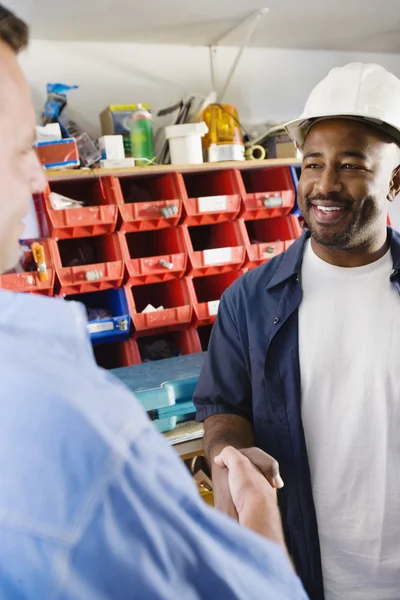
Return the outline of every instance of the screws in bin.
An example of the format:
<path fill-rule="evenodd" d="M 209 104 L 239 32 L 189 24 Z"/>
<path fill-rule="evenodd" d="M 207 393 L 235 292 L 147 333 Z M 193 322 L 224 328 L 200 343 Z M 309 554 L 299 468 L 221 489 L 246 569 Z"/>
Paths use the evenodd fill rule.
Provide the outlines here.
<path fill-rule="evenodd" d="M 178 208 L 175 204 L 171 204 L 160 209 L 160 211 L 161 215 L 165 218 L 169 218 L 176 215 L 178 212 Z"/>
<path fill-rule="evenodd" d="M 267 254 L 273 254 L 275 252 L 275 248 L 272 246 L 268 246 L 264 251 L 264 255 Z"/>
<path fill-rule="evenodd" d="M 159 263 L 162 267 L 168 268 L 166 269 L 172 270 L 174 266 L 175 265 L 171 262 L 167 261 L 163 259 L 161 259 L 160 258 Z"/>
<path fill-rule="evenodd" d="M 283 202 L 283 200 L 282 196 L 275 196 L 271 197 L 267 195 L 264 199 L 264 204 L 265 208 L 274 208 L 282 206 Z"/>
<path fill-rule="evenodd" d="M 102 278 L 103 276 L 103 272 L 99 270 L 90 270 L 85 273 L 85 277 L 87 281 L 96 281 Z"/>

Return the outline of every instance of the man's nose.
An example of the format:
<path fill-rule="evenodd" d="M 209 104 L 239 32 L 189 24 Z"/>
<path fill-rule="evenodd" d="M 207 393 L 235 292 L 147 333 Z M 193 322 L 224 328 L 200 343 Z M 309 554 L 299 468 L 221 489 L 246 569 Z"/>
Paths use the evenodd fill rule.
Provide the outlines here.
<path fill-rule="evenodd" d="M 319 176 L 315 183 L 315 187 L 318 192 L 324 195 L 326 195 L 332 192 L 340 192 L 342 188 L 342 185 L 340 180 L 338 171 L 333 167 L 325 167 L 319 171 Z"/>
<path fill-rule="evenodd" d="M 47 185 L 47 181 L 44 170 L 36 156 L 34 156 L 34 160 L 32 168 L 32 172 L 30 181 L 31 193 L 34 194 L 42 193 L 45 189 Z"/>

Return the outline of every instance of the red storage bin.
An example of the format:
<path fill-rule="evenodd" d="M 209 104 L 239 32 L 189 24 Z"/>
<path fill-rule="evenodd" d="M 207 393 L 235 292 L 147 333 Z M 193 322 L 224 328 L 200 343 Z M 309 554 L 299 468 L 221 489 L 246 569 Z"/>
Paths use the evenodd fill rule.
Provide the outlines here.
<path fill-rule="evenodd" d="M 128 274 L 127 284 L 134 285 L 160 282 L 182 277 L 186 271 L 187 261 L 187 255 L 181 227 L 166 229 L 120 234 L 123 255 Z"/>
<path fill-rule="evenodd" d="M 186 189 L 186 194 L 183 200 L 183 223 L 190 225 L 197 225 L 217 223 L 228 220 L 234 220 L 239 213 L 241 205 L 241 186 L 240 173 L 236 170 L 228 170 L 224 171 L 205 171 L 194 173 L 182 174 Z"/>
<path fill-rule="evenodd" d="M 235 271 L 220 274 L 193 278 L 188 276 L 188 281 L 189 291 L 191 295 L 195 318 L 195 324 L 199 324 L 203 325 L 212 324 L 215 320 L 219 305 L 220 298 L 225 290 L 237 279 L 241 276 L 242 271 Z"/>
<path fill-rule="evenodd" d="M 53 257 L 60 288 L 58 293 L 62 296 L 98 291 L 119 287 L 123 284 L 124 266 L 118 233 L 110 235 L 66 240 L 52 241 Z"/>
<path fill-rule="evenodd" d="M 182 200 L 185 194 L 182 176 L 177 173 L 167 173 L 143 176 L 123 177 L 118 180 L 118 204 L 120 215 L 120 230 L 128 232 L 167 228 L 176 226 L 180 221 L 182 210 Z"/>
<path fill-rule="evenodd" d="M 240 220 L 240 226 L 242 229 L 242 236 L 245 241 L 246 251 L 246 261 L 245 266 L 250 269 L 255 267 L 267 261 L 283 252 L 303 233 L 298 218 L 294 215 L 288 215 L 290 216 L 252 221 L 246 221 Z"/>
<path fill-rule="evenodd" d="M 198 353 L 202 351 L 200 340 L 196 329 L 192 327 L 186 330 L 174 331 L 166 332 L 151 336 L 142 337 L 137 340 L 137 344 L 142 362 L 151 362 L 175 356 Z"/>
<path fill-rule="evenodd" d="M 296 191 L 290 169 L 290 167 L 282 166 L 275 167 L 267 167 L 244 170 L 241 172 L 242 180 L 242 190 L 243 206 L 240 216 L 246 220 L 255 219 L 272 218 L 289 214 L 294 206 Z"/>
<path fill-rule="evenodd" d="M 141 359 L 138 347 L 136 342 L 133 338 L 125 342 L 115 342 L 108 344 L 102 344 L 94 346 L 93 349 L 96 362 L 101 367 L 105 369 L 112 369 L 141 364 Z"/>
<path fill-rule="evenodd" d="M 135 329 L 135 337 L 140 337 L 155 332 L 167 331 L 187 328 L 191 322 L 193 313 L 193 309 L 190 303 L 190 297 L 186 278 L 160 283 L 136 286 L 126 286 L 126 293 L 131 316 Z M 154 312 L 143 312 L 150 304 L 156 309 L 162 306 L 163 310 L 158 310 Z"/>
<path fill-rule="evenodd" d="M 36 269 L 31 271 L 16 273 L 7 273 L 0 275 L 0 288 L 16 292 L 25 292 L 38 294 L 48 296 L 52 296 L 54 292 L 55 272 L 51 243 L 49 239 L 38 239 L 34 240 L 29 240 L 29 242 L 37 241 L 42 245 L 44 249 L 48 281 L 40 281 L 39 274 Z M 33 257 L 32 264 L 34 264 Z"/>
<path fill-rule="evenodd" d="M 202 326 L 197 327 L 197 331 L 199 338 L 202 352 L 206 352 L 208 349 L 209 343 L 213 326 L 213 324 L 210 325 Z"/>
<path fill-rule="evenodd" d="M 90 179 L 81 179 L 52 182 L 44 194 L 44 198 L 50 235 L 56 239 L 76 238 L 100 235 L 111 233 L 115 231 L 118 212 L 117 205 L 116 184 L 117 180 L 113 177 L 102 177 L 101 180 L 94 177 Z M 80 208 L 75 208 L 60 210 L 53 209 L 49 197 L 50 192 L 55 192 L 72 199 L 84 202 L 87 206 Z"/>
<path fill-rule="evenodd" d="M 190 266 L 189 273 L 193 277 L 216 274 L 240 269 L 244 262 L 245 258 L 245 249 L 240 227 L 238 222 L 226 222 L 218 224 L 198 226 L 194 227 L 182 226 Z"/>

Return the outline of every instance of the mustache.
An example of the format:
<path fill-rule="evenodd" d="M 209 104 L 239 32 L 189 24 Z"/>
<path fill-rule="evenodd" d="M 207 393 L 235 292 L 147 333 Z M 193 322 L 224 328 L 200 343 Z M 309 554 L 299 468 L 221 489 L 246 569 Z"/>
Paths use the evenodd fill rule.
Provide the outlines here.
<path fill-rule="evenodd" d="M 305 200 L 309 206 L 312 202 L 319 201 L 326 201 L 337 202 L 341 205 L 348 206 L 346 207 L 351 207 L 353 203 L 352 199 L 342 195 L 334 192 L 324 195 L 322 194 L 318 194 L 306 196 Z"/>

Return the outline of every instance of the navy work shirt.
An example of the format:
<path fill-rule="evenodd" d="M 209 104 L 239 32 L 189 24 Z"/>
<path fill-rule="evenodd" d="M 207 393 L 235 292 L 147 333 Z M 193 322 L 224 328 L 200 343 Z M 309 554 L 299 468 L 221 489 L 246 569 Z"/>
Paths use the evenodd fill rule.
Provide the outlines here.
<path fill-rule="evenodd" d="M 194 399 L 197 410 L 197 420 L 202 421 L 215 414 L 236 414 L 249 420 L 254 427 L 256 445 L 278 460 L 285 486 L 279 493 L 279 501 L 287 544 L 299 575 L 303 582 L 311 600 L 323 600 L 324 596 L 318 533 L 305 440 L 301 417 L 301 387 L 298 340 L 298 308 L 302 299 L 300 276 L 305 243 L 310 234 L 306 233 L 284 253 L 238 279 L 223 295 L 210 343 L 207 359 L 196 390 Z M 394 266 L 390 281 L 400 290 L 399 276 L 400 264 L 400 234 L 388 229 Z"/>

